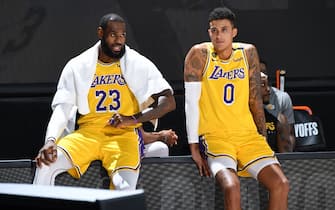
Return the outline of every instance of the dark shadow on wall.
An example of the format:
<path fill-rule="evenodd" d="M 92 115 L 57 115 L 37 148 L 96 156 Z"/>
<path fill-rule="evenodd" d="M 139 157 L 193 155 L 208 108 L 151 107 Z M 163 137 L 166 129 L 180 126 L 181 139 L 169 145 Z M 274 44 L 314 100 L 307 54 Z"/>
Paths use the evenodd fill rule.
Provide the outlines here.
<path fill-rule="evenodd" d="M 1 40 L 2 44 L 2 48 L 0 52 L 0 56 L 4 56 L 8 53 L 16 52 L 20 50 L 29 44 L 33 37 L 37 29 L 42 23 L 45 20 L 46 12 L 44 7 L 37 6 L 28 8 L 25 15 L 21 19 L 16 22 L 11 22 L 7 24 L 0 27 L 0 33 L 6 33 L 7 39 Z"/>

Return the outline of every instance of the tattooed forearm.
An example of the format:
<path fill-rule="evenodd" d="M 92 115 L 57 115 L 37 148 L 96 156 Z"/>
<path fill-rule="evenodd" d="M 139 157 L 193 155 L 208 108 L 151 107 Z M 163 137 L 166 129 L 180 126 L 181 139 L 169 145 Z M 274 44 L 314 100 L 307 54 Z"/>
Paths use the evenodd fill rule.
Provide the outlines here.
<path fill-rule="evenodd" d="M 259 70 L 259 58 L 255 47 L 253 47 L 248 50 L 249 58 L 249 68 L 252 70 Z"/>
<path fill-rule="evenodd" d="M 187 55 L 185 59 L 184 76 L 184 80 L 188 82 L 193 81 L 200 81 L 202 76 L 203 69 L 206 62 L 207 54 L 207 49 L 200 46 L 196 46 L 191 49 Z"/>
<path fill-rule="evenodd" d="M 289 139 L 289 136 L 287 131 L 285 127 L 282 123 L 278 123 L 279 125 L 277 127 L 277 145 L 279 152 L 292 152 L 293 150 L 291 143 Z"/>
<path fill-rule="evenodd" d="M 253 116 L 254 121 L 260 134 L 266 136 L 266 131 L 265 118 L 263 106 L 263 100 L 262 102 L 260 83 L 261 85 L 261 79 L 259 69 L 259 59 L 256 48 L 252 46 L 248 48 L 247 53 L 249 65 L 249 104 L 251 112 Z"/>

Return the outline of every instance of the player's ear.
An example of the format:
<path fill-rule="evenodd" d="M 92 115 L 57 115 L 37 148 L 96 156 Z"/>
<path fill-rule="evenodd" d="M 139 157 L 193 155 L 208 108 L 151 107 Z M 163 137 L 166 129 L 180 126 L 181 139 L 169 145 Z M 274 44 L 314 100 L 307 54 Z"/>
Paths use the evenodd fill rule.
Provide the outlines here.
<path fill-rule="evenodd" d="M 103 32 L 104 34 L 103 29 L 102 27 L 98 27 L 97 30 L 97 35 L 99 39 L 102 39 L 103 37 Z"/>
<path fill-rule="evenodd" d="M 232 33 L 233 31 L 233 38 L 235 38 L 236 37 L 238 33 L 238 29 L 235 27 L 234 26 Z"/>

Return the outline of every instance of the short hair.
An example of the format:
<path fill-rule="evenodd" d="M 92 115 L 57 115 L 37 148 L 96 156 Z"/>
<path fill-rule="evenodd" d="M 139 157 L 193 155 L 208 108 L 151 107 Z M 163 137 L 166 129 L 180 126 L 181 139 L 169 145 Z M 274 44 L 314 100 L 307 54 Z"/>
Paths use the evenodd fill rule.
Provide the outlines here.
<path fill-rule="evenodd" d="M 260 63 L 262 63 L 266 66 L 267 66 L 267 62 L 265 60 L 261 59 L 260 58 Z"/>
<path fill-rule="evenodd" d="M 236 16 L 234 12 L 228 8 L 226 7 L 218 7 L 214 9 L 210 12 L 208 19 L 208 22 L 210 22 L 214 20 L 226 19 L 230 20 L 234 28 L 235 26 L 236 28 Z"/>
<path fill-rule="evenodd" d="M 100 19 L 99 25 L 101 28 L 105 30 L 109 21 L 125 22 L 123 18 L 119 15 L 114 13 L 110 13 L 105 15 Z"/>
<path fill-rule="evenodd" d="M 264 59 L 263 61 L 261 58 L 259 63 L 261 67 L 261 63 L 262 65 L 263 63 L 265 68 L 263 70 L 260 66 L 260 71 L 264 73 L 267 73 L 267 63 Z"/>

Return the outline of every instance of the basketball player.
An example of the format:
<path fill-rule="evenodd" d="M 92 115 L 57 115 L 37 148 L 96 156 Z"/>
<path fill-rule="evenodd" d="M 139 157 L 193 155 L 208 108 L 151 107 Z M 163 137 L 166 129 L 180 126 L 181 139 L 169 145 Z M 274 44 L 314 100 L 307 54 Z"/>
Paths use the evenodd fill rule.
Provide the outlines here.
<path fill-rule="evenodd" d="M 270 94 L 270 87 L 268 84 L 268 76 L 261 71 L 261 85 L 262 97 L 264 105 L 264 109 L 266 122 L 267 136 L 267 140 L 271 148 L 276 152 L 292 152 L 294 145 L 291 141 L 290 134 L 290 126 L 287 117 L 281 112 L 274 112 L 275 106 L 269 102 Z"/>
<path fill-rule="evenodd" d="M 289 138 L 288 128 L 289 124 L 288 125 L 287 119 L 285 115 L 279 112 L 277 118 L 270 113 L 269 113 L 267 109 L 264 109 L 266 122 L 267 136 L 267 141 L 272 150 L 279 153 L 288 152 L 292 152 L 293 150 L 292 144 L 290 143 Z"/>
<path fill-rule="evenodd" d="M 68 171 L 73 177 L 78 178 L 86 171 L 90 163 L 94 160 L 101 160 L 111 179 L 111 189 L 122 190 L 132 190 L 136 188 L 143 151 L 143 139 L 139 128 L 142 122 L 156 119 L 175 109 L 175 101 L 172 88 L 164 78 L 157 68 L 151 61 L 130 48 L 126 44 L 126 24 L 123 18 L 116 14 L 111 13 L 102 17 L 97 30 L 99 41 L 92 47 L 69 61 L 63 69 L 52 104 L 53 112 L 46 133 L 45 144 L 36 157 L 37 167 L 33 183 L 40 184 L 53 185 L 55 177 L 61 172 Z M 74 130 L 75 118 L 77 111 L 80 115 L 77 121 L 78 129 Z"/>
<path fill-rule="evenodd" d="M 295 144 L 295 138 L 294 123 L 295 123 L 293 107 L 291 98 L 289 94 L 288 93 L 277 88 L 272 86 L 269 86 L 268 79 L 267 69 L 267 65 L 265 61 L 261 60 L 260 63 L 260 68 L 263 85 L 264 84 L 267 92 L 266 96 L 263 97 L 264 105 L 265 109 L 270 113 L 275 116 L 276 116 L 280 113 L 284 114 L 287 120 L 289 125 L 288 129 L 289 135 L 289 143 L 292 151 L 294 150 Z M 266 83 L 265 85 L 264 83 L 265 81 Z"/>
<path fill-rule="evenodd" d="M 262 183 L 269 190 L 269 202 L 268 209 L 287 210 L 289 184 L 274 153 L 267 143 L 265 121 L 260 85 L 259 59 L 256 48 L 252 44 L 232 42 L 237 34 L 235 15 L 231 10 L 225 7 L 218 7 L 209 13 L 209 27 L 208 31 L 211 42 L 206 42 L 194 45 L 186 55 L 184 69 L 185 91 L 185 105 L 187 133 L 192 157 L 198 168 L 201 176 L 214 176 L 224 193 L 224 209 L 241 210 L 240 185 L 238 176 L 251 176 Z"/>

